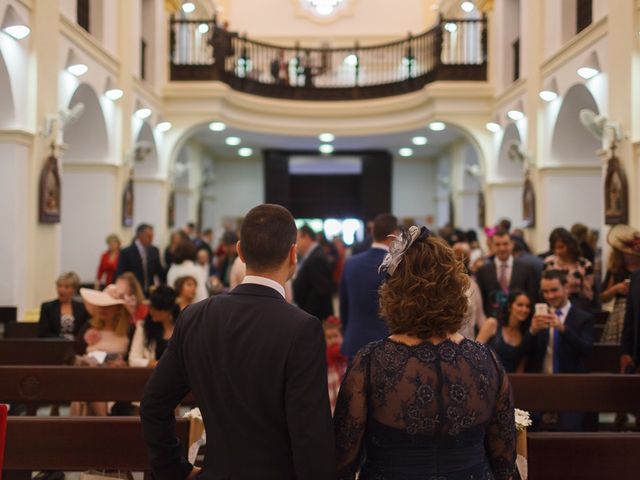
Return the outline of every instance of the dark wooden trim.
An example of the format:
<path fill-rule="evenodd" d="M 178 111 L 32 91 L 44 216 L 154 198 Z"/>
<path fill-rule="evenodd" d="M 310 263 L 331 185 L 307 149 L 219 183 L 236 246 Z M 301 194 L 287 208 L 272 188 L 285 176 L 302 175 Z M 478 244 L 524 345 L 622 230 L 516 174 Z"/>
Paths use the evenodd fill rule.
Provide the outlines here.
<path fill-rule="evenodd" d="M 143 437 L 140 419 L 132 417 L 8 417 L 4 466 L 4 470 L 50 470 L 79 471 L 91 469 L 118 469 L 126 471 L 149 471 L 148 453 Z M 186 455 L 189 431 L 189 421 L 185 419 L 176 419 L 176 432 L 181 441 L 184 453 Z"/>
<path fill-rule="evenodd" d="M 62 365 L 71 363 L 75 355 L 75 349 L 76 345 L 74 341 L 55 338 L 18 338 L 6 339 L 0 339 L 0 365 Z"/>

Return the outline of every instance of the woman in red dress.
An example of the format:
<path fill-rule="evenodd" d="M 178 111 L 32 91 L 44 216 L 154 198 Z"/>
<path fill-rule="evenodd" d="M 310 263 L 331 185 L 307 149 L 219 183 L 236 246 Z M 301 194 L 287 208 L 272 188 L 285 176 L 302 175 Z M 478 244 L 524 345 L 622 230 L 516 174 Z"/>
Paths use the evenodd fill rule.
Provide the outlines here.
<path fill-rule="evenodd" d="M 113 283 L 115 279 L 115 275 L 118 263 L 121 243 L 119 239 L 115 234 L 112 234 L 107 237 L 106 242 L 109 249 L 102 254 L 96 277 L 95 286 L 96 289 L 100 289 L 103 285 L 105 286 Z"/>

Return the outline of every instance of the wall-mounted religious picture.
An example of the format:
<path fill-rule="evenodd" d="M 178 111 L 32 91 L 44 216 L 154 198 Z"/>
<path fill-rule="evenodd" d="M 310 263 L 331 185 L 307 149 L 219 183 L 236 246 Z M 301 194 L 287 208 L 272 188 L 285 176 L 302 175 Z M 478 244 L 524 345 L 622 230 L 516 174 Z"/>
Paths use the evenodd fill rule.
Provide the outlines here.
<path fill-rule="evenodd" d="M 527 171 L 525 178 L 523 189 L 522 212 L 524 227 L 527 228 L 533 228 L 536 224 L 536 200 L 534 187 Z"/>
<path fill-rule="evenodd" d="M 628 185 L 626 175 L 620 161 L 616 156 L 612 156 L 608 161 L 605 182 L 605 224 L 609 225 L 624 224 L 628 224 Z"/>
<path fill-rule="evenodd" d="M 486 225 L 486 205 L 484 192 L 481 189 L 478 193 L 478 216 L 477 220 L 479 228 L 484 228 Z"/>
<path fill-rule="evenodd" d="M 58 166 L 58 161 L 56 157 L 51 154 L 47 159 L 41 171 L 39 186 L 39 219 L 40 223 L 51 224 L 59 223 L 61 215 L 61 181 Z"/>
<path fill-rule="evenodd" d="M 134 197 L 133 179 L 134 178 L 130 177 L 126 184 L 123 194 L 122 207 L 122 226 L 129 227 L 133 225 Z"/>
<path fill-rule="evenodd" d="M 175 226 L 175 190 L 172 189 L 169 195 L 167 207 L 167 223 L 170 229 Z"/>
<path fill-rule="evenodd" d="M 449 194 L 449 212 L 448 223 L 452 226 L 456 225 L 455 218 L 455 206 L 454 201 L 453 194 Z"/>

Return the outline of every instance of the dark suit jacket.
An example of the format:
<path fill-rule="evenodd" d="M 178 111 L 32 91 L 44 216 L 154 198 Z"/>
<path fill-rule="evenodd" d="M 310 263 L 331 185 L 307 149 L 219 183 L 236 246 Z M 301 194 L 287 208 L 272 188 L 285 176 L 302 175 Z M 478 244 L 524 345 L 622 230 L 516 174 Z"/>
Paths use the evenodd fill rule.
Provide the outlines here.
<path fill-rule="evenodd" d="M 625 318 L 621 341 L 622 345 L 622 354 L 630 355 L 633 359 L 636 367 L 640 366 L 640 271 L 637 271 L 632 274 L 629 292 L 627 297 Z"/>
<path fill-rule="evenodd" d="M 565 332 L 559 334 L 558 346 L 559 364 L 560 373 L 583 373 L 587 372 L 584 361 L 591 355 L 593 344 L 593 319 L 592 315 L 572 305 L 565 320 Z M 527 362 L 527 372 L 539 374 L 542 370 L 549 339 L 549 330 L 545 329 L 532 336 L 528 330 L 525 336 L 528 343 Z"/>
<path fill-rule="evenodd" d="M 300 267 L 293 282 L 293 293 L 296 304 L 302 309 L 308 313 L 322 320 L 333 314 L 332 294 L 334 289 L 331 264 L 319 244 L 304 261 Z"/>
<path fill-rule="evenodd" d="M 131 245 L 121 250 L 116 273 L 116 278 L 124 272 L 133 272 L 143 288 L 145 288 L 142 260 L 140 253 L 134 241 Z M 164 272 L 160 260 L 159 250 L 154 246 L 150 246 L 147 250 L 147 272 L 148 286 L 153 285 L 155 275 L 161 280 L 164 280 Z"/>
<path fill-rule="evenodd" d="M 60 337 L 61 325 L 61 320 L 60 301 L 56 299 L 52 301 L 41 304 L 40 316 L 38 326 L 38 337 Z M 89 320 L 89 315 L 85 308 L 83 303 L 78 301 L 72 300 L 72 311 L 75 319 L 73 335 L 76 336 Z"/>
<path fill-rule="evenodd" d="M 371 248 L 363 253 L 353 256 L 346 262 L 340 285 L 340 315 L 344 331 L 343 354 L 352 359 L 359 349 L 370 342 L 382 339 L 389 335 L 388 329 L 378 314 L 379 306 L 379 299 L 378 290 L 385 277 L 386 273 L 378 273 L 378 269 L 386 254 L 383 249 Z"/>
<path fill-rule="evenodd" d="M 141 406 L 141 419 L 155 479 L 183 479 L 192 468 L 181 455 L 181 448 L 174 435 L 174 408 L 191 389 L 203 416 L 209 446 L 200 479 L 329 480 L 336 477 L 333 434 L 327 387 L 326 350 L 322 328 L 318 320 L 286 302 L 280 294 L 268 287 L 252 284 L 241 284 L 228 294 L 219 295 L 186 308 L 178 320 L 171 340 L 146 387 Z"/>
<path fill-rule="evenodd" d="M 493 260 L 480 268 L 476 273 L 476 280 L 480 289 L 482 296 L 484 311 L 487 316 L 495 316 L 496 312 L 495 299 L 496 293 L 502 291 L 498 280 L 496 264 Z M 528 295 L 531 301 L 531 305 L 534 305 L 537 299 L 538 285 L 537 276 L 533 267 L 516 259 L 514 259 L 509 288 L 510 290 L 517 289 L 525 291 Z"/>

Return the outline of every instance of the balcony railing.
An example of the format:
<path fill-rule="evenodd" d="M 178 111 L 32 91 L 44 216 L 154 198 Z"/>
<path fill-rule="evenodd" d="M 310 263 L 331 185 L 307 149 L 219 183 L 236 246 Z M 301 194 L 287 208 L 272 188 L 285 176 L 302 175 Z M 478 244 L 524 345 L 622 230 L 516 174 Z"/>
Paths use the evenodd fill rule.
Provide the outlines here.
<path fill-rule="evenodd" d="M 258 95 L 282 98 L 313 100 L 343 100 L 381 97 L 414 91 L 435 80 L 486 80 L 487 52 L 486 20 L 443 20 L 434 28 L 419 35 L 383 45 L 328 48 L 285 47 L 254 41 L 217 27 L 213 21 L 172 20 L 170 36 L 171 40 L 170 72 L 172 81 L 217 80 L 226 83 L 236 90 Z"/>

